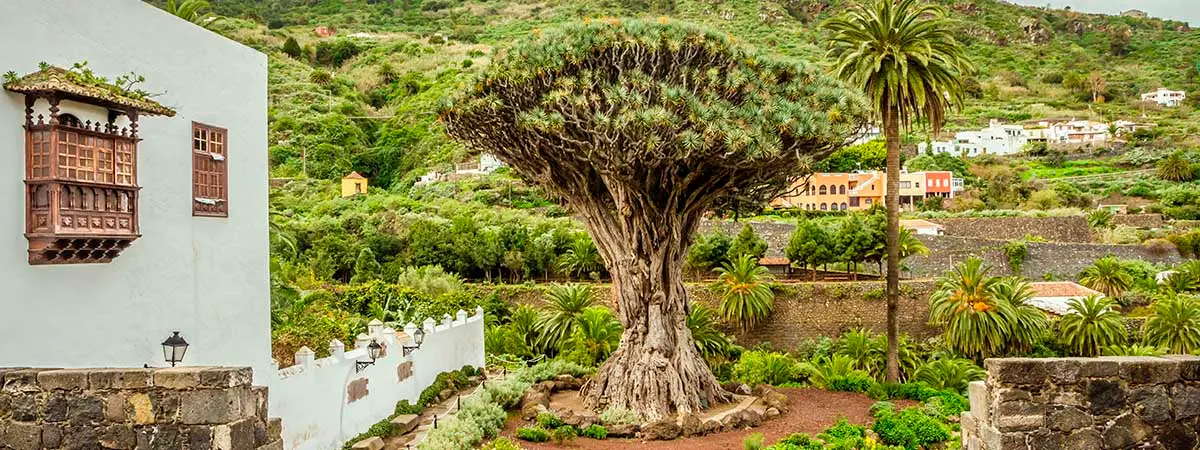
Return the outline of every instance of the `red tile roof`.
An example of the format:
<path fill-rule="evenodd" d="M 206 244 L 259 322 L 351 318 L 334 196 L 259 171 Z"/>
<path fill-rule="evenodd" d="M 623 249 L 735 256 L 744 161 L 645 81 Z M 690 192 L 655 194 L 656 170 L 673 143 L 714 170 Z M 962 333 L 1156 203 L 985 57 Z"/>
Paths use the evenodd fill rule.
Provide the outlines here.
<path fill-rule="evenodd" d="M 1101 293 L 1073 282 L 1067 281 L 1060 281 L 1058 282 L 1034 282 L 1029 284 L 1033 292 L 1035 297 L 1084 297 Z"/>
<path fill-rule="evenodd" d="M 785 257 L 764 257 L 759 260 L 759 264 L 764 266 L 771 265 L 790 265 L 790 260 Z"/>

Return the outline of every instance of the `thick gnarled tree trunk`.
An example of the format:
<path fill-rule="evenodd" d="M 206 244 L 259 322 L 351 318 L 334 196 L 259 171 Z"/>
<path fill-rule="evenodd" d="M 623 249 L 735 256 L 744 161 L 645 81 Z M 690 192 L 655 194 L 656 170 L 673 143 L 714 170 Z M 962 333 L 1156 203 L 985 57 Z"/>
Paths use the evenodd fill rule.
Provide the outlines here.
<path fill-rule="evenodd" d="M 689 304 L 682 273 L 688 243 L 699 217 L 666 217 L 651 213 L 630 213 L 619 219 L 594 209 L 591 214 L 584 214 L 598 249 L 608 264 L 612 277 L 617 314 L 625 328 L 619 347 L 583 388 L 586 406 L 596 410 L 617 406 L 633 409 L 646 420 L 655 421 L 696 412 L 731 399 L 730 394 L 724 391 L 695 346 L 686 322 Z"/>

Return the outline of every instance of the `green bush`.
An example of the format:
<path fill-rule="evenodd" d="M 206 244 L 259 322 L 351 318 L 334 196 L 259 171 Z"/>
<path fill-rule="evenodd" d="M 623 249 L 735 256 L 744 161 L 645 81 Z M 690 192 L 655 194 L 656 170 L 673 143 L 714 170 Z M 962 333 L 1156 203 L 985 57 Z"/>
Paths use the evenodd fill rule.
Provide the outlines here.
<path fill-rule="evenodd" d="M 563 425 L 555 428 L 550 432 L 551 439 L 556 443 L 561 445 L 572 440 L 580 434 L 576 427 L 569 425 Z"/>
<path fill-rule="evenodd" d="M 799 367 L 796 361 L 786 354 L 773 352 L 756 350 L 745 352 L 734 366 L 733 375 L 735 379 L 752 386 L 762 384 L 778 385 L 798 380 Z"/>
<path fill-rule="evenodd" d="M 504 437 L 500 437 L 480 447 L 480 450 L 522 450 L 521 447 L 509 439 Z"/>
<path fill-rule="evenodd" d="M 857 392 L 862 393 L 867 392 L 870 387 L 875 384 L 874 380 L 868 375 L 861 373 L 853 373 L 843 376 L 837 376 L 828 381 L 828 389 L 832 391 L 849 392 Z"/>
<path fill-rule="evenodd" d="M 550 436 L 548 432 L 538 427 L 521 427 L 516 430 L 516 437 L 519 439 L 532 442 L 546 442 L 550 440 Z"/>
<path fill-rule="evenodd" d="M 485 391 L 477 395 L 472 396 L 462 401 L 462 406 L 457 415 L 435 430 L 430 431 L 425 440 L 419 446 L 419 450 L 455 450 L 473 447 L 487 438 L 494 437 L 502 427 L 507 415 L 504 409 L 493 401 Z"/>
<path fill-rule="evenodd" d="M 744 450 L 762 450 L 765 444 L 764 441 L 764 435 L 761 433 L 754 433 L 747 436 L 743 439 L 743 446 Z"/>
<path fill-rule="evenodd" d="M 607 438 L 607 430 L 603 425 L 593 424 L 584 429 L 581 433 L 582 436 L 598 440 L 603 440 Z"/>
<path fill-rule="evenodd" d="M 884 444 L 901 446 L 908 450 L 916 450 L 920 448 L 929 448 L 934 444 L 946 441 L 951 438 L 950 428 L 936 418 L 927 415 L 917 408 L 907 408 L 897 413 L 892 410 L 881 409 L 875 413 L 876 420 L 872 428 Z"/>
<path fill-rule="evenodd" d="M 552 412 L 545 412 L 537 414 L 536 419 L 538 425 L 545 429 L 554 430 L 565 425 L 562 419 Z"/>

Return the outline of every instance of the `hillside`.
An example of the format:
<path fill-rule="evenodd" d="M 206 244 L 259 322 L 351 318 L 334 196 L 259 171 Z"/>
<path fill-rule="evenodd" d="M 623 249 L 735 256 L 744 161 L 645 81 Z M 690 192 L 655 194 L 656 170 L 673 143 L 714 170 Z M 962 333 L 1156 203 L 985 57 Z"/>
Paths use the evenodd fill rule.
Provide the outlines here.
<path fill-rule="evenodd" d="M 271 154 L 274 176 L 332 179 L 356 169 L 379 185 L 405 188 L 429 167 L 444 167 L 464 157 L 463 149 L 446 138 L 434 116 L 437 102 L 487 64 L 492 53 L 524 35 L 568 21 L 607 16 L 670 16 L 719 28 L 748 43 L 785 55 L 822 63 L 824 50 L 818 23 L 843 8 L 847 0 L 720 1 L 674 0 L 551 1 L 375 0 L 213 0 L 213 11 L 225 17 L 210 28 L 271 55 Z M 1137 93 L 1163 86 L 1195 93 L 1199 90 L 1200 35 L 1181 22 L 1108 16 L 1017 6 L 997 0 L 937 0 L 948 7 L 979 71 L 968 83 L 973 93 L 969 104 L 951 116 L 948 131 L 979 127 L 992 118 L 1014 121 L 1048 117 L 1089 117 L 1103 120 L 1132 119 L 1157 123 L 1171 146 L 1195 146 L 1200 126 L 1193 113 L 1199 95 L 1192 95 L 1186 107 L 1165 110 L 1141 104 Z M 284 47 L 290 37 L 298 42 L 288 56 Z M 335 32 L 334 36 L 318 36 L 320 26 Z M 925 139 L 918 129 L 913 141 Z"/>

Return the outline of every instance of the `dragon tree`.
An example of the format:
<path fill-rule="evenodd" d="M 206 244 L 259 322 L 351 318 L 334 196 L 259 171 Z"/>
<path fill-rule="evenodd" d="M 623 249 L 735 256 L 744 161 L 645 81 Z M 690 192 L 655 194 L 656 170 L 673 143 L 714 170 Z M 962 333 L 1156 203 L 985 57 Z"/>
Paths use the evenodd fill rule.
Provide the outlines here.
<path fill-rule="evenodd" d="M 680 22 L 606 19 L 580 22 L 530 36 L 498 56 L 472 87 L 447 102 L 440 114 L 448 133 L 471 149 L 498 155 L 521 177 L 566 200 L 588 229 L 613 279 L 615 304 L 624 330 L 619 347 L 582 390 L 586 405 L 596 410 L 617 405 L 635 410 L 647 421 L 689 414 L 730 399 L 697 351 L 685 322 L 690 307 L 682 275 L 686 251 L 705 212 L 740 202 L 764 202 L 784 192 L 818 160 L 845 144 L 867 120 L 870 108 L 863 97 L 809 65 L 756 52 L 723 33 Z"/>

